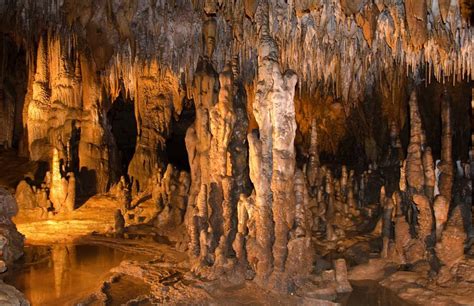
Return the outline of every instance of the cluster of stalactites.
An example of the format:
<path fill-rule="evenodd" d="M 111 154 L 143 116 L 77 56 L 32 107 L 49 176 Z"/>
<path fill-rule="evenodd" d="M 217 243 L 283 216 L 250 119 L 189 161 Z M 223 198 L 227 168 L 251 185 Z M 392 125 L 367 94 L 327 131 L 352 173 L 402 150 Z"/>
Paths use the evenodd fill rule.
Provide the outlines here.
<path fill-rule="evenodd" d="M 347 100 L 362 98 L 367 86 L 372 86 L 383 71 L 389 71 L 400 65 L 405 66 L 407 74 L 417 74 L 423 67 L 429 80 L 433 74 L 438 81 L 471 79 L 474 74 L 474 32 L 466 20 L 462 18 L 460 4 L 456 1 L 363 1 L 328 0 L 314 1 L 268 1 L 269 33 L 277 42 L 281 51 L 278 56 L 283 68 L 294 70 L 299 79 L 298 86 L 312 91 L 322 84 L 324 88 Z M 217 23 L 216 51 L 213 59 L 217 72 L 222 71 L 226 63 L 234 57 L 239 59 L 239 69 L 245 81 L 252 82 L 255 75 L 257 52 L 255 47 L 258 40 L 255 12 L 259 1 L 157 1 L 153 3 L 125 4 L 120 1 L 111 1 L 110 5 L 86 3 L 37 1 L 33 2 L 24 0 L 0 7 L 2 13 L 16 12 L 18 28 L 30 34 L 40 27 L 34 27 L 40 17 L 56 27 L 56 32 L 85 42 L 93 55 L 108 46 L 112 55 L 106 58 L 108 70 L 112 76 L 119 70 L 124 81 L 133 90 L 130 68 L 136 65 L 142 66 L 154 60 L 168 67 L 188 85 L 192 83 L 194 73 L 203 44 L 200 34 L 206 16 L 213 16 Z M 88 27 L 104 32 L 103 38 L 98 45 Z M 79 9 L 71 10 L 76 4 Z"/>

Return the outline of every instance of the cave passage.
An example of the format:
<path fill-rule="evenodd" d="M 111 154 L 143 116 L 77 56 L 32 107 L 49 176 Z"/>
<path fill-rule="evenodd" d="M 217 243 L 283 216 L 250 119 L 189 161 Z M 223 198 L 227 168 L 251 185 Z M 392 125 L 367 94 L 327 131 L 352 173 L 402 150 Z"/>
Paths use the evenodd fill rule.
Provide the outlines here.
<path fill-rule="evenodd" d="M 116 98 L 107 114 L 118 151 L 121 170 L 122 175 L 127 173 L 128 166 L 135 152 L 137 133 L 137 127 L 133 101 L 124 97 L 121 92 L 117 98 Z"/>
<path fill-rule="evenodd" d="M 195 114 L 194 107 L 190 105 L 192 101 L 185 101 L 184 103 L 185 107 L 180 115 L 178 120 L 173 120 L 172 124 L 171 133 L 170 137 L 166 140 L 166 156 L 170 164 L 174 165 L 177 169 L 186 171 L 190 171 L 190 167 L 188 158 L 188 154 L 185 141 L 186 132 L 190 125 L 194 122 L 195 118 Z"/>

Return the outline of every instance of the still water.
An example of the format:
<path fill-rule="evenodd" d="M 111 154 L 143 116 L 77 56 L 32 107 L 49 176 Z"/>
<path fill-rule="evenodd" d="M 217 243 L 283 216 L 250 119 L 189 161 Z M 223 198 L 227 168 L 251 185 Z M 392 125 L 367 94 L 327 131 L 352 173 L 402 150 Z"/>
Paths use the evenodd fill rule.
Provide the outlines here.
<path fill-rule="evenodd" d="M 102 280 L 106 279 L 110 269 L 119 265 L 122 260 L 131 259 L 140 259 L 135 255 L 123 252 L 105 246 L 89 245 L 54 245 L 52 246 L 26 246 L 24 257 L 17 267 L 8 272 L 4 280 L 23 292 L 32 305 L 68 305 L 98 289 Z"/>
<path fill-rule="evenodd" d="M 56 245 L 49 246 L 26 246 L 25 255 L 20 263 L 6 274 L 4 281 L 14 286 L 24 293 L 33 306 L 38 305 L 74 305 L 76 301 L 98 290 L 103 280 L 106 280 L 110 269 L 119 265 L 121 261 L 130 259 L 134 260 L 147 259 L 142 256 L 123 252 L 109 247 L 96 245 Z M 399 306 L 410 305 L 405 303 L 393 293 L 374 282 L 353 282 L 353 292 L 337 299 L 343 306 Z M 239 299 L 245 305 L 244 299 Z"/>
<path fill-rule="evenodd" d="M 375 281 L 359 281 L 351 283 L 354 290 L 348 295 L 340 299 L 340 303 L 345 306 L 407 306 L 412 305 L 405 302 L 390 290 L 381 286 Z"/>

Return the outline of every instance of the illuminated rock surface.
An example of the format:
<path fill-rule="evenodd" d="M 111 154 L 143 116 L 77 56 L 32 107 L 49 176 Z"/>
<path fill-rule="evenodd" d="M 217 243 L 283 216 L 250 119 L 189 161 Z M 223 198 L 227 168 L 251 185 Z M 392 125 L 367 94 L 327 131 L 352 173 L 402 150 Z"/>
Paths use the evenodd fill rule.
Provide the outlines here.
<path fill-rule="evenodd" d="M 19 0 L 0 2 L 0 187 L 1 255 L 0 270 L 8 269 L 5 280 L 11 279 L 10 265 L 21 271 L 34 256 L 29 253 L 13 264 L 21 255 L 24 234 L 28 248 L 47 244 L 51 256 L 33 252 L 49 264 L 55 295 L 48 302 L 69 302 L 61 291 L 81 268 L 81 258 L 88 255 L 107 261 L 107 256 L 77 252 L 80 245 L 94 245 L 134 255 L 108 265 L 103 274 L 94 276 L 97 286 L 73 292 L 76 303 L 220 303 L 229 299 L 246 303 L 331 304 L 344 301 L 342 296 L 352 291 L 352 281 L 374 279 L 403 299 L 425 305 L 430 299 L 441 303 L 464 304 L 474 289 L 474 236 L 472 202 L 473 153 L 472 144 L 472 80 L 474 73 L 473 4 L 463 0 L 355 0 L 253 0 L 93 1 L 89 0 L 39 1 Z M 33 304 L 42 302 L 28 292 Z"/>

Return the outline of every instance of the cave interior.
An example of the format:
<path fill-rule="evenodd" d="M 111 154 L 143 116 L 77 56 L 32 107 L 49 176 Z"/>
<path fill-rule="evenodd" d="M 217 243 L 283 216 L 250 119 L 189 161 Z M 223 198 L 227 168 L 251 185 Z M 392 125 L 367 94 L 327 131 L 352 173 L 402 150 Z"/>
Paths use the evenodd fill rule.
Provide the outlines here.
<path fill-rule="evenodd" d="M 472 305 L 474 301 L 474 239 L 472 191 L 474 172 L 474 2 L 467 0 L 172 0 L 168 1 L 16 0 L 0 2 L 0 301 L 6 305 L 146 305 L 166 304 L 401 305 Z"/>

